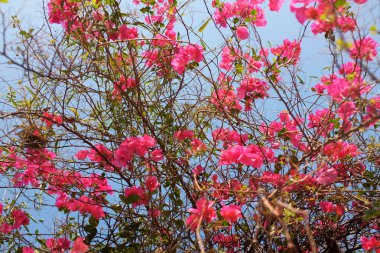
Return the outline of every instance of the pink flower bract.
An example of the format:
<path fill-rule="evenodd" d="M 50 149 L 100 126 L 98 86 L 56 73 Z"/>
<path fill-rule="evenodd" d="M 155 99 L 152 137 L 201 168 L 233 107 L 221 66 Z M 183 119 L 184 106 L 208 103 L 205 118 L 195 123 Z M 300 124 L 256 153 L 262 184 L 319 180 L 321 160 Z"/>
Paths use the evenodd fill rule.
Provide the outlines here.
<path fill-rule="evenodd" d="M 192 213 L 186 221 L 186 225 L 191 229 L 189 230 L 195 231 L 195 230 L 200 222 L 205 221 L 209 223 L 215 219 L 216 217 L 216 213 L 212 206 L 214 203 L 213 201 L 209 201 L 204 197 L 203 197 L 196 202 L 196 207 L 198 208 L 191 208 L 188 210 L 191 214 Z"/>
<path fill-rule="evenodd" d="M 236 205 L 234 204 L 231 205 L 222 207 L 221 212 L 220 212 L 222 217 L 231 224 L 235 222 L 240 218 L 242 218 L 241 210 L 241 206 Z"/>
<path fill-rule="evenodd" d="M 236 33 L 237 37 L 241 40 L 244 40 L 248 38 L 249 36 L 249 32 L 247 27 L 245 26 L 239 26 L 236 31 Z"/>

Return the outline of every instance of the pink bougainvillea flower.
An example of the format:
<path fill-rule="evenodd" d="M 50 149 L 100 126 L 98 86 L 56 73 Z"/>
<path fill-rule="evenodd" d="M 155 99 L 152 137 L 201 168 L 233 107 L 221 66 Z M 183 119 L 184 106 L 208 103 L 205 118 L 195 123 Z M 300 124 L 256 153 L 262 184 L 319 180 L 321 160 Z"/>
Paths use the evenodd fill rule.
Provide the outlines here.
<path fill-rule="evenodd" d="M 134 208 L 141 205 L 147 205 L 148 203 L 148 198 L 144 191 L 141 187 L 131 186 L 133 187 L 127 188 L 125 190 L 125 196 L 128 200 L 129 198 L 131 203 L 132 203 L 132 207 Z"/>
<path fill-rule="evenodd" d="M 362 237 L 361 240 L 363 249 L 367 251 L 375 249 L 379 247 L 380 247 L 380 241 L 376 239 L 376 237 L 375 236 L 371 236 L 371 238 L 369 239 L 366 237 Z"/>
<path fill-rule="evenodd" d="M 318 85 L 314 87 L 321 93 L 326 89 L 328 94 L 336 101 L 339 102 L 346 98 L 350 98 L 355 99 L 360 97 L 360 95 L 370 90 L 370 86 L 363 81 L 359 76 L 359 72 L 360 72 L 358 68 L 354 68 L 354 65 L 350 64 L 346 64 L 339 72 L 347 75 L 343 78 L 339 78 L 335 74 L 328 76 L 323 76 L 321 79 L 322 83 L 316 84 Z M 352 71 L 352 73 L 347 74 L 347 71 Z"/>
<path fill-rule="evenodd" d="M 150 154 L 151 159 L 156 162 L 158 162 L 164 159 L 164 154 L 163 156 L 162 151 L 161 149 L 157 149 L 153 151 Z"/>
<path fill-rule="evenodd" d="M 228 71 L 229 70 L 232 68 L 232 64 L 235 59 L 231 50 L 228 46 L 226 46 L 222 49 L 221 58 L 222 56 L 222 60 L 219 64 L 219 67 L 223 69 Z"/>
<path fill-rule="evenodd" d="M 85 160 L 87 157 L 89 153 L 89 151 L 87 150 L 82 150 L 78 151 L 75 155 L 75 157 L 79 160 Z"/>
<path fill-rule="evenodd" d="M 150 216 L 154 218 L 156 218 L 160 216 L 161 214 L 160 210 L 156 209 L 149 209 L 148 214 Z"/>
<path fill-rule="evenodd" d="M 269 183 L 275 186 L 283 185 L 285 182 L 285 181 L 281 175 L 279 174 L 274 173 L 270 171 L 265 171 L 260 179 L 261 182 Z"/>
<path fill-rule="evenodd" d="M 184 129 L 182 130 L 177 131 L 174 135 L 177 140 L 182 141 L 186 139 L 192 139 L 194 136 L 194 132 L 191 130 Z"/>
<path fill-rule="evenodd" d="M 197 165 L 193 170 L 193 173 L 196 175 L 198 175 L 204 171 L 204 169 L 201 165 Z"/>
<path fill-rule="evenodd" d="M 13 229 L 17 229 L 21 227 L 23 225 L 25 226 L 29 224 L 29 219 L 26 214 L 26 213 L 21 210 L 17 210 L 17 209 L 12 211 L 11 215 L 14 220 L 13 227 Z"/>
<path fill-rule="evenodd" d="M 368 101 L 368 104 L 366 108 L 367 113 L 366 118 L 368 120 L 374 118 L 379 114 L 380 114 L 380 96 L 375 96 L 377 97 L 374 97 Z M 373 125 L 375 122 L 374 120 L 371 124 Z"/>
<path fill-rule="evenodd" d="M 334 127 L 334 123 L 332 123 L 332 119 L 334 119 L 333 113 L 328 109 L 324 109 L 322 110 L 318 110 L 313 114 L 309 114 L 308 119 L 309 120 L 308 127 L 311 128 L 316 128 L 316 133 L 324 137 L 327 136 L 328 133 L 332 131 Z"/>
<path fill-rule="evenodd" d="M 341 31 L 343 32 L 354 31 L 356 28 L 356 23 L 355 19 L 354 19 L 350 17 L 346 17 L 342 16 L 344 17 L 338 17 L 337 20 L 337 24 Z"/>
<path fill-rule="evenodd" d="M 243 153 L 247 151 L 245 149 L 243 146 L 239 145 L 235 145 L 230 147 L 226 150 L 222 151 L 221 155 L 220 156 L 219 165 L 228 165 L 230 164 L 239 162 L 239 160 Z"/>
<path fill-rule="evenodd" d="M 226 247 L 230 250 L 226 251 L 229 253 L 235 252 L 237 251 L 233 249 L 236 247 L 239 247 L 239 236 L 235 234 L 227 235 L 221 234 L 219 234 L 215 236 L 214 235 L 213 240 L 214 242 L 221 246 Z"/>
<path fill-rule="evenodd" d="M 125 25 L 122 25 L 119 29 L 119 39 L 121 40 L 134 39 L 138 37 L 138 32 L 136 27 L 134 27 L 130 28 Z"/>
<path fill-rule="evenodd" d="M 317 170 L 316 174 L 317 176 L 316 180 L 319 184 L 324 185 L 330 185 L 336 181 L 338 177 L 338 173 L 336 170 L 336 169 L 328 167 L 329 166 L 325 166 Z"/>
<path fill-rule="evenodd" d="M 223 206 L 220 213 L 223 218 L 231 224 L 235 222 L 240 218 L 242 218 L 241 208 L 242 207 L 234 204 L 231 205 L 225 206 Z"/>
<path fill-rule="evenodd" d="M 312 24 L 311 29 L 312 31 L 315 35 L 319 33 L 325 33 L 332 30 L 334 26 L 333 27 L 333 23 L 329 22 L 321 21 L 322 20 L 317 20 Z"/>
<path fill-rule="evenodd" d="M 333 203 L 328 201 L 321 201 L 320 204 L 319 204 L 323 212 L 330 213 L 335 211 L 335 207 Z"/>
<path fill-rule="evenodd" d="M 337 215 L 342 216 L 345 212 L 345 207 L 343 205 L 339 204 L 337 204 L 335 208 L 335 211 Z"/>
<path fill-rule="evenodd" d="M 190 144 L 192 152 L 196 154 L 196 153 L 203 152 L 208 148 L 206 146 L 201 140 L 197 139 L 193 139 Z"/>
<path fill-rule="evenodd" d="M 52 238 L 48 238 L 45 243 L 48 248 L 51 252 L 52 253 L 61 253 L 65 251 L 66 250 L 70 249 L 70 241 L 66 238 L 60 238 L 56 239 Z"/>
<path fill-rule="evenodd" d="M 377 55 L 376 46 L 377 48 L 378 44 L 376 41 L 369 37 L 367 37 L 360 40 L 355 41 L 350 51 L 351 58 L 356 59 L 356 58 L 360 58 L 368 61 L 372 61 L 375 57 Z"/>
<path fill-rule="evenodd" d="M 64 25 L 70 21 L 71 23 L 75 18 L 76 14 L 76 10 L 79 5 L 79 4 L 72 1 L 64 0 L 50 0 L 48 3 L 48 8 L 49 22 L 52 23 L 60 24 L 64 24 Z"/>
<path fill-rule="evenodd" d="M 102 144 L 96 144 L 94 147 L 96 148 L 89 151 L 88 157 L 91 161 L 96 162 L 100 162 L 100 163 L 105 161 L 105 159 L 109 159 L 108 160 L 112 157 L 112 151 L 111 151 Z"/>
<path fill-rule="evenodd" d="M 234 90 L 231 88 L 223 87 L 225 88 L 220 89 L 215 92 L 213 92 L 210 102 L 215 105 L 218 109 L 228 111 L 240 111 L 242 110 L 242 106 L 241 106 L 236 94 Z"/>
<path fill-rule="evenodd" d="M 22 249 L 22 253 L 34 253 L 34 250 L 32 248 L 28 247 L 23 247 Z"/>
<path fill-rule="evenodd" d="M 337 111 L 339 117 L 345 121 L 347 121 L 350 116 L 357 112 L 357 109 L 354 102 L 350 101 L 349 102 L 345 102 L 340 105 Z"/>
<path fill-rule="evenodd" d="M 105 217 L 105 214 L 102 207 L 94 200 L 87 196 L 83 195 L 78 198 L 80 199 L 74 199 L 76 198 L 70 199 L 66 194 L 62 193 L 61 192 L 56 200 L 56 201 L 55 205 L 59 208 L 64 208 L 71 211 L 78 211 L 82 214 L 91 214 L 94 218 L 99 219 Z"/>
<path fill-rule="evenodd" d="M 226 148 L 230 145 L 232 144 L 236 144 L 243 145 L 249 138 L 248 134 L 244 133 L 245 134 L 240 134 L 236 131 L 234 130 L 230 130 L 226 128 L 218 128 L 212 132 L 212 136 L 214 141 L 223 141 L 224 143 L 223 147 Z M 239 87 L 238 90 L 238 96 L 240 96 L 239 93 Z"/>
<path fill-rule="evenodd" d="M 138 86 L 138 85 L 134 78 L 130 77 L 128 78 L 124 76 L 121 76 L 119 80 L 114 83 L 114 87 L 113 94 L 117 100 L 121 101 L 122 99 L 122 94 L 128 89 L 134 88 L 134 87 Z"/>
<path fill-rule="evenodd" d="M 104 17 L 104 13 L 100 11 L 96 10 L 92 12 L 92 16 L 95 20 L 99 21 L 103 21 Z"/>
<path fill-rule="evenodd" d="M 237 37 L 241 40 L 244 40 L 248 38 L 249 38 L 249 31 L 247 27 L 245 26 L 240 26 L 236 29 L 236 33 Z"/>
<path fill-rule="evenodd" d="M 263 163 L 265 158 L 272 161 L 273 156 L 273 152 L 269 149 L 264 148 L 260 148 L 253 144 L 246 147 L 240 146 L 242 145 L 237 145 L 231 146 L 222 152 L 220 156 L 219 165 L 227 165 L 235 163 L 239 163 L 256 168 L 259 168 Z"/>
<path fill-rule="evenodd" d="M 147 188 L 150 192 L 152 192 L 158 188 L 160 184 L 158 182 L 157 178 L 154 176 L 148 176 L 145 182 L 145 184 Z"/>
<path fill-rule="evenodd" d="M 155 138 L 145 135 L 141 137 L 128 137 L 125 141 L 121 143 L 118 149 L 114 151 L 115 160 L 114 162 L 116 166 L 123 167 L 127 166 L 127 165 L 133 158 L 134 154 L 135 154 L 143 158 L 149 149 L 155 146 L 156 142 Z M 161 158 L 162 152 L 160 156 L 160 151 L 156 151 L 153 155 L 152 159 L 157 160 L 157 161 L 162 160 L 163 156 Z"/>
<path fill-rule="evenodd" d="M 74 241 L 73 246 L 70 252 L 71 253 L 86 253 L 89 249 L 88 245 L 84 243 L 84 238 L 80 237 L 79 237 Z"/>
<path fill-rule="evenodd" d="M 283 61 L 288 64 L 296 65 L 298 63 L 301 52 L 301 49 L 300 42 L 296 41 L 297 40 L 292 41 L 292 42 L 287 39 L 283 40 L 283 45 L 276 47 L 271 48 L 271 52 L 278 57 Z"/>
<path fill-rule="evenodd" d="M 187 45 L 189 46 L 179 48 L 178 51 L 174 56 L 171 62 L 171 64 L 174 70 L 179 74 L 183 74 L 185 70 L 187 65 L 192 61 L 197 62 L 201 62 L 203 59 L 203 49 L 201 46 L 197 45 Z"/>
<path fill-rule="evenodd" d="M 241 81 L 241 85 L 238 87 L 237 92 L 237 97 L 240 99 L 245 100 L 245 111 L 247 111 L 251 110 L 251 103 L 256 99 L 262 99 L 268 96 L 267 90 L 269 90 L 269 87 L 266 82 L 263 81 L 257 78 L 245 78 Z"/>
<path fill-rule="evenodd" d="M 217 24 L 223 27 L 227 27 L 227 20 L 233 17 L 248 21 L 252 24 L 259 26 L 265 26 L 267 22 L 264 15 L 264 11 L 257 5 L 262 3 L 264 1 L 258 0 L 260 1 L 254 1 L 240 0 L 232 3 L 227 2 L 222 4 L 222 8 L 216 10 L 214 14 L 214 19 Z"/>
<path fill-rule="evenodd" d="M 44 112 L 43 114 L 43 118 L 42 116 L 41 121 L 45 123 L 47 128 L 51 128 L 53 124 L 61 125 L 63 122 L 63 118 L 60 116 L 55 115 L 48 112 Z"/>
<path fill-rule="evenodd" d="M 187 211 L 191 213 L 192 213 L 186 221 L 186 225 L 188 226 L 190 230 L 195 231 L 199 223 L 203 221 L 203 220 L 209 223 L 215 219 L 216 217 L 216 213 L 212 206 L 214 203 L 213 201 L 209 201 L 204 197 L 203 197 L 196 202 L 196 207 L 198 208 L 191 208 Z"/>
<path fill-rule="evenodd" d="M 308 4 L 314 0 L 291 0 L 290 7 L 291 12 L 294 12 L 296 16 L 296 18 L 302 25 L 307 19 L 305 13 L 307 9 Z"/>
<path fill-rule="evenodd" d="M 270 0 L 269 3 L 269 7 L 271 11 L 278 11 L 280 10 L 282 5 L 284 1 L 285 0 Z"/>
<path fill-rule="evenodd" d="M 330 143 L 326 145 L 323 149 L 324 154 L 328 156 L 329 156 L 332 161 L 335 161 L 339 159 L 350 158 L 357 156 L 360 152 L 355 144 L 351 144 L 340 140 L 335 143 Z"/>
<path fill-rule="evenodd" d="M 0 225 L 0 233 L 6 234 L 10 233 L 13 229 L 11 225 L 6 222 L 5 222 L 1 224 Z"/>

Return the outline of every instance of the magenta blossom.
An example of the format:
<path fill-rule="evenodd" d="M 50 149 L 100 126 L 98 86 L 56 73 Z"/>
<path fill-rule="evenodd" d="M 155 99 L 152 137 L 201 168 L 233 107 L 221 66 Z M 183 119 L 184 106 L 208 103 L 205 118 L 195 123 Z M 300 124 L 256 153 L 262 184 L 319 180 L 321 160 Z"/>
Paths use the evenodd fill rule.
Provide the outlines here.
<path fill-rule="evenodd" d="M 222 217 L 231 224 L 235 222 L 240 218 L 242 218 L 241 208 L 242 207 L 234 204 L 231 205 L 222 207 L 221 212 L 220 212 Z"/>
<path fill-rule="evenodd" d="M 203 197 L 196 202 L 196 207 L 198 208 L 191 208 L 187 211 L 191 213 L 192 213 L 186 221 L 186 225 L 191 229 L 189 230 L 195 231 L 195 230 L 200 222 L 205 221 L 209 223 L 215 219 L 216 217 L 216 213 L 212 206 L 214 203 L 213 201 L 209 201 L 204 197 Z"/>

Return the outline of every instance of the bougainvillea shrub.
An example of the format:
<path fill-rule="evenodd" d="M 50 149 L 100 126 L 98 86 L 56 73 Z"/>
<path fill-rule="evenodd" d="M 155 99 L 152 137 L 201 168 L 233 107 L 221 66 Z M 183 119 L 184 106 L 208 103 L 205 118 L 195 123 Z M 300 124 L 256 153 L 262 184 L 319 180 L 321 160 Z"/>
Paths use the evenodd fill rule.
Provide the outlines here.
<path fill-rule="evenodd" d="M 379 29 L 379 6 L 367 0 L 293 0 L 289 1 L 237 0 L 190 1 L 168 0 L 50 0 L 40 5 L 46 20 L 37 28 L 23 23 L 21 17 L 3 15 L 1 58 L 23 77 L 19 80 L 3 78 L 0 113 L 1 124 L 0 169 L 2 196 L 0 207 L 0 249 L 6 252 L 72 252 L 365 252 L 380 252 L 380 125 Z M 281 28 L 293 35 L 268 42 L 263 34 L 274 17 L 282 18 L 286 11 Z M 309 46 L 310 39 L 320 47 Z M 295 37 L 292 28 L 300 32 Z M 274 35 L 281 30 L 270 30 Z"/>

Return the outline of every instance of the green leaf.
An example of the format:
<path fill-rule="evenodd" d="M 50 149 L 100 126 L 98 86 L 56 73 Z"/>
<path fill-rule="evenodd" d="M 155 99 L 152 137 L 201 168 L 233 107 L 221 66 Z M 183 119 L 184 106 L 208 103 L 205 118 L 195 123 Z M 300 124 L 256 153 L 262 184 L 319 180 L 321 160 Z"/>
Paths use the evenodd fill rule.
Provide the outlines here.
<path fill-rule="evenodd" d="M 140 196 L 138 195 L 133 194 L 131 195 L 126 198 L 125 197 L 125 202 L 126 204 L 130 204 L 138 201 L 139 199 L 140 201 Z"/>
<path fill-rule="evenodd" d="M 92 216 L 89 218 L 89 224 L 94 227 L 97 227 L 99 223 L 99 220 L 95 218 Z"/>
<path fill-rule="evenodd" d="M 97 232 L 97 228 L 90 225 L 86 225 L 85 227 L 84 225 L 84 231 L 88 233 L 89 234 L 96 234 Z"/>
<path fill-rule="evenodd" d="M 369 221 L 380 216 L 380 210 L 372 209 L 371 210 L 367 210 L 365 213 L 364 218 L 364 220 Z"/>
<path fill-rule="evenodd" d="M 211 19 L 212 18 L 208 18 L 206 22 L 199 28 L 198 32 L 203 32 L 207 26 Z"/>
<path fill-rule="evenodd" d="M 0 0 L 0 3 L 9 3 L 9 1 L 7 0 Z"/>
<path fill-rule="evenodd" d="M 300 84 L 304 84 L 304 82 L 298 74 L 297 77 L 299 81 Z"/>
<path fill-rule="evenodd" d="M 30 38 L 31 37 L 30 33 L 27 32 L 23 30 L 22 30 L 18 33 L 21 35 L 25 37 L 26 38 Z M 0 1 L 4 1 L 2 0 L 0 0 Z"/>
<path fill-rule="evenodd" d="M 235 69 L 238 74 L 242 74 L 244 71 L 244 66 L 243 68 L 242 64 L 236 64 L 235 67 Z"/>
<path fill-rule="evenodd" d="M 108 5 L 111 5 L 116 1 L 112 0 L 105 0 L 104 3 Z"/>
<path fill-rule="evenodd" d="M 45 241 L 38 238 L 36 239 L 38 243 L 39 242 L 41 246 L 46 247 Z"/>
<path fill-rule="evenodd" d="M 205 50 L 207 49 L 206 45 L 202 39 L 200 42 L 204 51 Z"/>
<path fill-rule="evenodd" d="M 377 29 L 376 25 L 372 25 L 369 29 L 369 30 L 372 35 L 376 35 L 377 31 Z"/>
<path fill-rule="evenodd" d="M 335 5 L 334 3 L 335 7 L 340 7 L 345 5 L 346 4 L 346 0 L 336 0 Z"/>
<path fill-rule="evenodd" d="M 76 108 L 72 107 L 69 107 L 69 110 L 73 112 L 75 115 L 75 117 L 79 118 L 77 117 L 79 117 L 78 110 L 77 112 Z"/>

